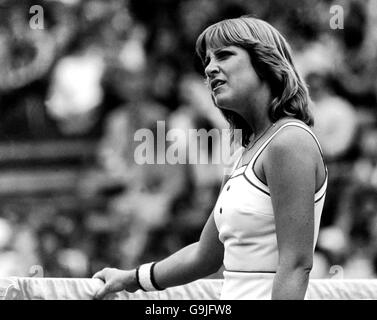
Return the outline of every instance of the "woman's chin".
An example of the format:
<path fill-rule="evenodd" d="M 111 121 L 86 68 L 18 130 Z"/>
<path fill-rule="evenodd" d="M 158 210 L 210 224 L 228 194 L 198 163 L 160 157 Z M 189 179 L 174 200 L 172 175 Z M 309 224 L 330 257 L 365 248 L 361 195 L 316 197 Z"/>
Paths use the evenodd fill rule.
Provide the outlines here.
<path fill-rule="evenodd" d="M 227 98 L 221 95 L 217 95 L 214 100 L 215 104 L 218 108 L 223 109 L 229 110 L 230 109 L 232 104 L 230 102 Z"/>
<path fill-rule="evenodd" d="M 215 100 L 216 102 L 215 104 L 217 108 L 225 110 L 232 110 L 231 104 L 228 103 L 228 102 L 221 100 Z"/>

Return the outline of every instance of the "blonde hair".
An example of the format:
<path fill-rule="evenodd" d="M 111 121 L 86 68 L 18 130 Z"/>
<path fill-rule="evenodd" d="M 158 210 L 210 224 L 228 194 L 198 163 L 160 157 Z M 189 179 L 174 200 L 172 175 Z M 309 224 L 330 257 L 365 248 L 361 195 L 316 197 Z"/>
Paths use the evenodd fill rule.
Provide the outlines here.
<path fill-rule="evenodd" d="M 298 119 L 310 126 L 314 125 L 314 121 L 308 106 L 310 98 L 306 84 L 297 71 L 292 58 L 290 46 L 284 38 L 273 26 L 262 20 L 247 16 L 243 16 L 239 18 L 228 19 L 218 22 L 206 28 L 199 36 L 196 43 L 196 52 L 204 65 L 207 48 L 217 48 L 231 45 L 240 47 L 246 50 L 250 56 L 251 62 L 258 76 L 269 85 L 272 96 L 272 100 L 269 107 L 269 117 L 273 123 L 284 117 L 293 117 Z M 252 131 L 243 118 L 231 111 L 225 110 L 221 110 L 233 129 L 243 129 L 242 145 L 246 146 L 249 142 Z"/>

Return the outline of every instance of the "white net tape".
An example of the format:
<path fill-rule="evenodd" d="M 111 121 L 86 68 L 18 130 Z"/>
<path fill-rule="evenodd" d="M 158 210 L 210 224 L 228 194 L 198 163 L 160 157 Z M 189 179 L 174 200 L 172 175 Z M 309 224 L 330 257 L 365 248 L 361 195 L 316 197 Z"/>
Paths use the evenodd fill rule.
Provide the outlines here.
<path fill-rule="evenodd" d="M 8 278 L 0 278 L 0 299 L 11 300 L 90 300 L 103 284 L 101 280 L 96 279 L 58 278 L 27 278 L 12 277 Z M 361 279 L 344 279 L 340 280 L 330 279 L 316 280 L 310 280 L 307 295 L 307 299 L 312 300 L 344 300 L 367 299 L 377 299 L 377 280 Z M 118 300 L 133 300 L 137 299 L 150 300 L 215 300 L 219 299 L 222 284 L 222 280 L 207 280 L 203 279 L 181 286 L 173 287 L 162 291 L 150 292 L 145 292 L 140 290 L 134 293 L 128 293 L 124 291 L 116 294 L 108 295 L 105 299 Z"/>

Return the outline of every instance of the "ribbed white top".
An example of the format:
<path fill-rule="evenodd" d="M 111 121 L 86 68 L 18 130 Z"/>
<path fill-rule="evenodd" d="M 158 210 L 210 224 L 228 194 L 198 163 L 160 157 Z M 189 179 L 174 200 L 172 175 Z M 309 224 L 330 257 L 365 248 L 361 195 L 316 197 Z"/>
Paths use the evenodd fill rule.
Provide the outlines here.
<path fill-rule="evenodd" d="M 223 242 L 225 250 L 224 257 L 224 265 L 226 270 L 231 271 L 258 272 L 275 272 L 278 264 L 278 251 L 275 226 L 274 214 L 268 186 L 263 183 L 256 175 L 254 171 L 254 164 L 257 158 L 279 131 L 289 126 L 298 126 L 309 132 L 313 136 L 321 150 L 318 140 L 310 129 L 305 125 L 298 122 L 287 122 L 279 128 L 262 144 L 248 164 L 234 170 L 232 174 L 221 191 L 214 209 L 215 222 L 219 232 L 219 239 Z M 328 176 L 326 168 L 326 177 L 324 183 L 315 194 L 314 231 L 314 247 L 318 237 L 320 221 L 326 193 Z"/>

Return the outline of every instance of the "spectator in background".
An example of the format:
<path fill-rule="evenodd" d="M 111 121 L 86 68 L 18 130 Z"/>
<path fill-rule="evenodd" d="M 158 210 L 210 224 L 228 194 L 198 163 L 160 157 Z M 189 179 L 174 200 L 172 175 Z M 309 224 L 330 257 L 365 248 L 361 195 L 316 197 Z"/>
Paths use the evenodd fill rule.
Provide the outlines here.
<path fill-rule="evenodd" d="M 0 91 L 15 90 L 42 78 L 47 74 L 60 51 L 64 49 L 72 38 L 76 26 L 75 20 L 72 16 L 71 8 L 57 2 L 47 3 L 43 6 L 44 10 L 44 23 L 43 28 L 37 29 L 31 29 L 29 22 L 29 8 L 33 5 L 32 1 L 24 1 L 18 1 L 16 5 L 11 5 L 9 2 L 3 6 L 8 6 L 7 15 L 2 23 L 7 24 L 6 28 L 0 28 L 0 80 Z"/>
<path fill-rule="evenodd" d="M 331 264 L 342 265 L 344 276 L 348 278 L 372 278 L 376 276 L 376 270 L 375 263 L 377 240 L 376 224 L 377 218 L 377 193 L 376 188 L 369 185 L 356 183 L 350 186 L 342 199 L 343 204 L 332 226 L 324 229 L 319 240 L 322 249 L 326 251 Z"/>
<path fill-rule="evenodd" d="M 376 29 L 377 25 L 376 4 L 374 0 L 363 1 L 357 0 L 353 0 L 348 2 L 343 2 L 345 14 L 344 21 L 344 29 L 334 35 L 340 35 L 337 40 L 338 48 L 335 53 L 338 57 L 338 62 L 337 67 L 334 73 L 334 82 L 336 90 L 352 103 L 362 105 L 370 106 L 377 103 L 377 97 L 375 89 L 377 70 L 377 34 Z"/>
<path fill-rule="evenodd" d="M 20 270 L 20 262 L 21 262 L 20 258 L 15 251 L 10 248 L 10 243 L 14 232 L 12 227 L 6 219 L 1 218 L 0 221 L 0 274 L 3 276 L 22 276 L 24 270 Z"/>
<path fill-rule="evenodd" d="M 215 135 L 208 145 L 196 143 L 201 150 L 198 149 L 197 152 L 189 152 L 190 145 L 195 145 L 195 140 L 199 138 L 194 130 L 205 129 L 208 133 L 212 129 L 218 130 L 226 129 L 228 126 L 220 112 L 213 111 L 213 102 L 203 81 L 198 75 L 188 74 L 181 78 L 179 86 L 179 90 L 182 103 L 169 117 L 169 127 L 181 130 L 186 134 L 179 138 L 180 147 L 188 151 L 186 153 L 187 156 L 186 163 L 191 163 L 196 165 L 190 167 L 192 172 L 195 185 L 199 190 L 202 186 L 221 183 L 223 171 L 223 163 L 215 164 L 216 160 L 221 158 L 221 137 Z M 204 152 L 208 153 L 209 163 L 198 163 L 197 156 Z"/>
<path fill-rule="evenodd" d="M 101 85 L 101 81 L 104 71 L 104 58 L 99 50 L 93 48 L 89 48 L 83 53 L 65 57 L 60 60 L 55 68 L 46 103 L 48 113 L 57 123 L 62 133 L 66 135 L 81 134 L 89 131 L 95 124 L 98 120 L 99 112 L 98 108 L 102 101 L 103 97 L 103 91 Z"/>
<path fill-rule="evenodd" d="M 2 277 L 13 276 L 21 276 L 32 275 L 31 270 L 32 266 L 39 264 L 40 261 L 37 252 L 37 239 L 33 229 L 32 229 L 26 218 L 21 217 L 14 213 L 12 213 L 8 210 L 5 210 L 4 217 L 0 218 L 0 274 Z"/>
<path fill-rule="evenodd" d="M 174 217 L 169 224 L 171 230 L 174 230 L 176 242 L 181 245 L 175 248 L 178 249 L 195 241 L 198 237 L 203 226 L 208 218 L 208 214 L 215 202 L 217 193 L 223 176 L 224 166 L 229 159 L 222 159 L 222 149 L 227 142 L 226 137 L 228 125 L 219 111 L 213 109 L 213 102 L 203 79 L 196 74 L 188 73 L 182 77 L 179 86 L 180 99 L 182 103 L 177 109 L 170 114 L 168 120 L 170 129 L 178 129 L 183 134 L 177 137 L 177 141 L 181 150 L 185 150 L 185 159 L 188 178 L 191 184 L 185 197 L 180 199 L 175 205 L 174 213 Z M 212 129 L 222 133 L 222 135 L 215 135 L 208 141 L 208 145 L 198 137 L 196 130 L 203 130 L 203 132 L 210 133 Z M 203 154 L 207 155 L 201 159 L 208 159 L 208 163 L 200 163 L 200 159 L 198 156 Z M 195 152 L 191 146 L 197 146 Z"/>
<path fill-rule="evenodd" d="M 357 114 L 354 107 L 348 102 L 344 98 L 340 97 L 332 92 L 330 84 L 327 80 L 326 74 L 314 73 L 314 72 L 307 75 L 306 79 L 311 90 L 311 96 L 314 103 L 313 112 L 316 121 L 314 128 L 323 149 L 324 155 L 329 162 L 344 157 L 354 144 L 358 128 L 358 121 Z"/>
<path fill-rule="evenodd" d="M 99 158 L 108 175 L 114 179 L 123 187 L 123 191 L 112 199 L 109 210 L 121 218 L 124 229 L 120 238 L 120 246 L 121 266 L 128 267 L 137 263 L 148 245 L 148 238 L 151 232 L 164 226 L 169 218 L 172 205 L 176 197 L 180 195 L 185 185 L 185 173 L 180 165 L 156 164 L 157 157 L 165 158 L 166 149 L 158 148 L 157 143 L 157 122 L 167 118 L 168 112 L 166 108 L 153 100 L 149 93 L 151 78 L 148 73 L 148 68 L 145 62 L 142 42 L 145 37 L 139 28 L 126 46 L 126 50 L 122 56 L 123 61 L 112 74 L 117 76 L 116 89 L 126 102 L 107 116 L 104 136 L 99 147 Z M 145 141 L 146 147 L 154 150 L 154 164 L 137 164 L 143 159 L 134 159 L 137 157 L 136 148 L 142 143 L 135 141 L 135 133 L 140 129 L 152 130 L 154 141 Z"/>

